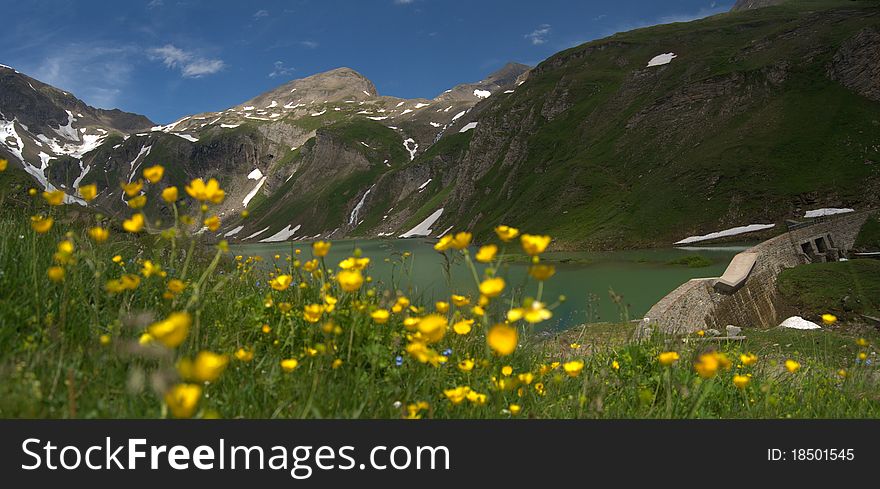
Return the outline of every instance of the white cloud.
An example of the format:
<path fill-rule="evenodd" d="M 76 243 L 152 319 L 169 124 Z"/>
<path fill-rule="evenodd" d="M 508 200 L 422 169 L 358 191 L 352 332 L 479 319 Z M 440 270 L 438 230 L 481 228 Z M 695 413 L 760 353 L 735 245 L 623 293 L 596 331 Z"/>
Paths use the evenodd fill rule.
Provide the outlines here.
<path fill-rule="evenodd" d="M 524 38 L 528 39 L 533 45 L 539 45 L 543 44 L 547 42 L 547 38 L 551 30 L 551 26 L 548 24 L 541 24 L 540 26 L 530 33 L 525 35 Z"/>
<path fill-rule="evenodd" d="M 225 67 L 225 63 L 219 59 L 208 59 L 197 55 L 192 52 L 183 50 L 170 44 L 161 47 L 148 50 L 148 56 L 153 60 L 161 60 L 165 66 L 171 69 L 179 69 L 184 78 L 196 78 L 216 73 L 220 71 Z"/>
<path fill-rule="evenodd" d="M 280 76 L 285 76 L 291 74 L 296 69 L 291 67 L 286 67 L 282 61 L 276 61 L 273 65 L 273 71 L 269 73 L 268 77 L 272 78 Z"/>
<path fill-rule="evenodd" d="M 152 0 L 145 6 L 149 9 L 153 9 L 161 7 L 165 4 L 163 0 Z"/>
<path fill-rule="evenodd" d="M 414 2 L 414 0 L 394 0 L 394 4 L 399 5 L 405 5 L 410 4 Z"/>
<path fill-rule="evenodd" d="M 35 65 L 22 65 L 21 69 L 37 79 L 73 94 L 92 106 L 109 109 L 118 107 L 120 97 L 130 82 L 134 66 L 132 59 L 138 50 L 130 46 L 114 46 L 74 43 L 55 50 Z"/>
<path fill-rule="evenodd" d="M 269 12 L 266 10 L 262 9 L 257 11 L 253 14 L 253 18 L 256 20 L 269 16 Z"/>
<path fill-rule="evenodd" d="M 315 41 L 309 40 L 304 40 L 299 42 L 299 44 L 310 49 L 314 49 L 318 47 L 319 43 Z"/>

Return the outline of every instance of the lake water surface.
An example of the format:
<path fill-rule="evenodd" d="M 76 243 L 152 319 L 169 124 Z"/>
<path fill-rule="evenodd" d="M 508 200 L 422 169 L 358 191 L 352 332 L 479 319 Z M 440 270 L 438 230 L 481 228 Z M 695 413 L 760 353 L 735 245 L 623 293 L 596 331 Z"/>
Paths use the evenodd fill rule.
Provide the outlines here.
<path fill-rule="evenodd" d="M 733 256 L 751 245 L 714 246 L 615 251 L 611 252 L 557 252 L 544 254 L 545 259 L 554 262 L 558 272 L 545 283 L 543 301 L 549 304 L 555 303 L 561 294 L 567 297 L 554 311 L 554 317 L 541 325 L 543 329 L 562 329 L 586 322 L 619 321 L 626 313 L 630 319 L 641 318 L 653 304 L 681 284 L 692 278 L 720 276 Z M 451 266 L 451 281 L 446 277 L 443 256 L 434 250 L 432 240 L 414 238 L 383 240 L 334 240 L 326 265 L 333 267 L 357 248 L 362 250 L 363 255 L 371 258 L 370 274 L 375 281 L 387 286 L 393 282 L 410 297 L 422 303 L 431 303 L 435 300 L 448 300 L 451 285 L 452 291 L 473 296 L 476 289 L 470 271 L 461 260 Z M 234 253 L 249 256 L 261 255 L 270 265 L 275 254 L 286 257 L 296 248 L 302 249 L 302 257 L 311 258 L 310 244 L 301 242 L 246 244 L 232 246 Z M 524 280 L 527 276 L 527 262 L 506 263 L 498 273 L 522 296 L 536 297 L 536 283 L 532 281 L 523 289 Z M 668 264 L 671 260 L 699 254 L 711 261 L 711 265 L 698 268 Z M 408 274 L 401 269 L 400 258 L 404 252 L 411 252 L 412 270 Z M 625 312 L 610 298 L 610 289 L 621 297 Z"/>

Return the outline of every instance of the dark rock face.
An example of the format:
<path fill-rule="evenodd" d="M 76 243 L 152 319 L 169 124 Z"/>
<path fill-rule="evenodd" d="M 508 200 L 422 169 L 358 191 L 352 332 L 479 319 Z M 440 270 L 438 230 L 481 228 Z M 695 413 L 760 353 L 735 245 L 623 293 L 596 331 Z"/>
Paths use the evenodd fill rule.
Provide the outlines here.
<path fill-rule="evenodd" d="M 862 30 L 858 34 L 844 42 L 834 56 L 828 69 L 829 76 L 851 90 L 871 100 L 880 101 L 880 30 L 870 27 Z"/>
<path fill-rule="evenodd" d="M 738 0 L 731 9 L 731 11 L 740 11 L 760 8 L 772 6 L 782 4 L 787 0 Z"/>

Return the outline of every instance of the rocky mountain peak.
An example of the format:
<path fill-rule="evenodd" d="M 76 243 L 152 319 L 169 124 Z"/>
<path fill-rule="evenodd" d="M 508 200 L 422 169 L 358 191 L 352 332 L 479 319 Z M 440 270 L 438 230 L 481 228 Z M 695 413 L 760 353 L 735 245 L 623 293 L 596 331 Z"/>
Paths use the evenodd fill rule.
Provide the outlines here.
<path fill-rule="evenodd" d="M 252 106 L 259 107 L 270 106 L 274 102 L 283 105 L 301 103 L 306 104 L 336 101 L 347 99 L 360 100 L 378 95 L 374 84 L 360 73 L 348 67 L 341 67 L 299 79 L 295 79 L 245 102 L 241 106 Z"/>

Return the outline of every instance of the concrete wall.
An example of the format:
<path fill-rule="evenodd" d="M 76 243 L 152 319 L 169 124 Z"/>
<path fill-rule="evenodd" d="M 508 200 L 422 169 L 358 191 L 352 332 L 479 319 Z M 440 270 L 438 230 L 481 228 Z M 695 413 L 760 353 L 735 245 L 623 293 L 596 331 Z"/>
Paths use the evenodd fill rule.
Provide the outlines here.
<path fill-rule="evenodd" d="M 743 286 L 731 294 L 716 291 L 714 287 L 717 278 L 694 279 L 682 285 L 663 298 L 648 311 L 637 329 L 636 336 L 642 338 L 655 331 L 671 334 L 684 334 L 711 328 L 723 331 L 726 325 L 767 328 L 776 326 L 786 318 L 781 318 L 778 310 L 779 300 L 777 288 L 777 277 L 782 270 L 813 261 L 832 261 L 845 254 L 852 246 L 861 227 L 869 216 L 879 211 L 873 210 L 819 218 L 813 224 L 795 229 L 750 248 L 746 252 L 758 253 L 756 262 Z M 823 251 L 816 247 L 817 238 L 823 238 L 818 247 L 826 246 Z"/>

